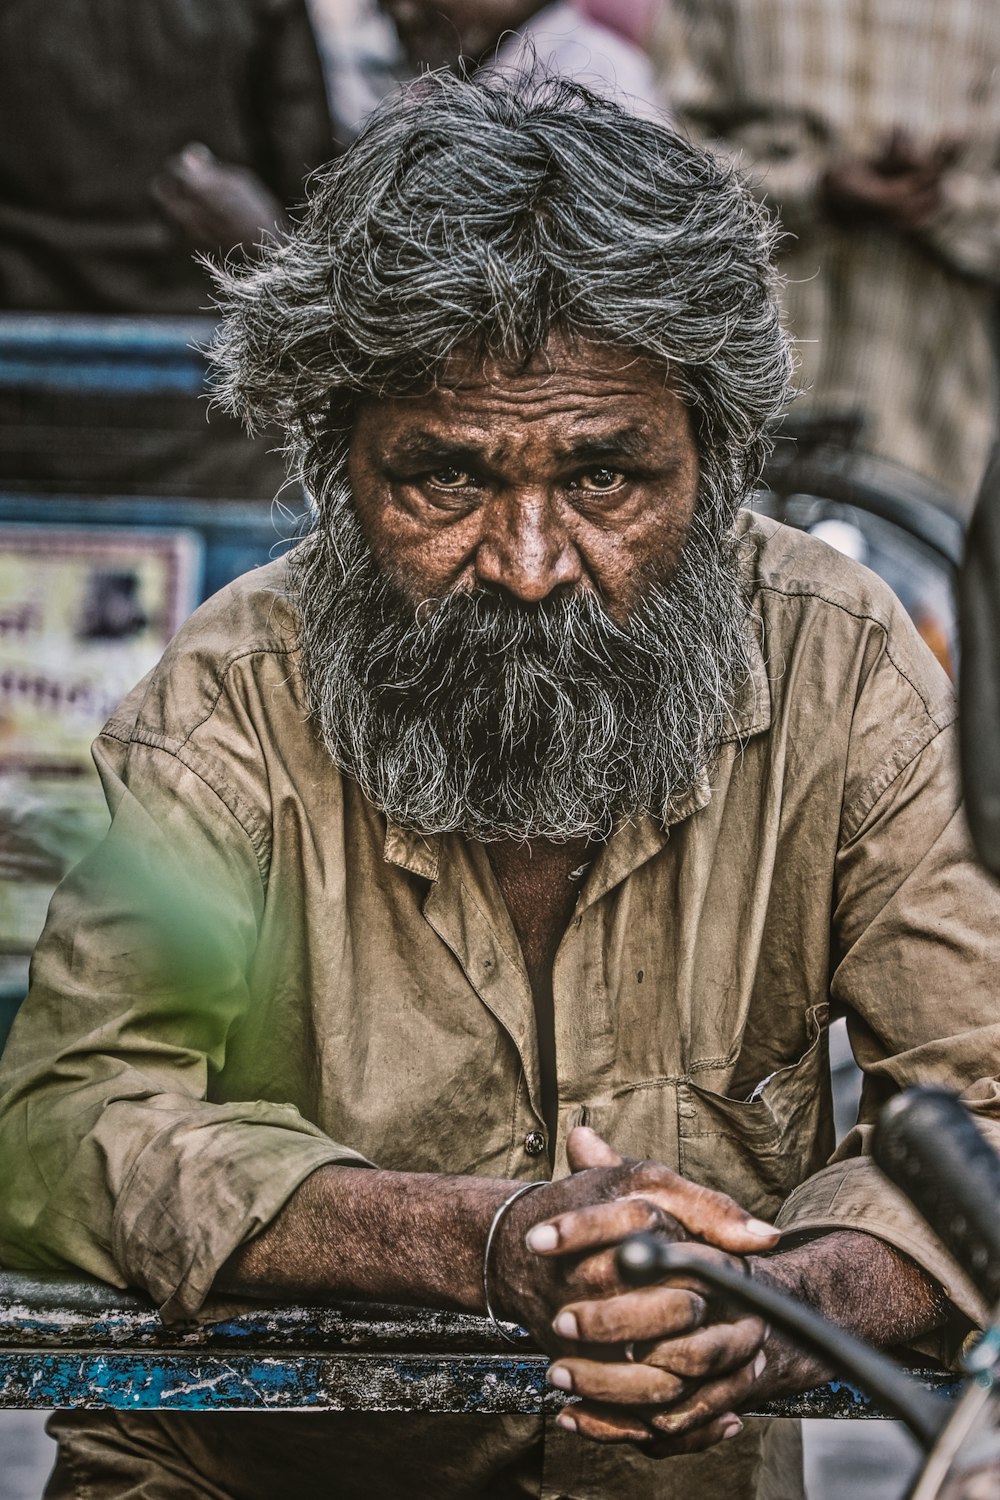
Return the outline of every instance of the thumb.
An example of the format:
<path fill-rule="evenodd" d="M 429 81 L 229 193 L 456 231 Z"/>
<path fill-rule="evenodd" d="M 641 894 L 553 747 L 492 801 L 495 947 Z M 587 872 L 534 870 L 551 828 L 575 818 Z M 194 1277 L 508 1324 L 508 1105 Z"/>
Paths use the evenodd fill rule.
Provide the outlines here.
<path fill-rule="evenodd" d="M 594 1168 L 623 1166 L 624 1160 L 596 1131 L 584 1126 L 577 1126 L 570 1133 L 567 1140 L 567 1160 L 572 1173 Z"/>

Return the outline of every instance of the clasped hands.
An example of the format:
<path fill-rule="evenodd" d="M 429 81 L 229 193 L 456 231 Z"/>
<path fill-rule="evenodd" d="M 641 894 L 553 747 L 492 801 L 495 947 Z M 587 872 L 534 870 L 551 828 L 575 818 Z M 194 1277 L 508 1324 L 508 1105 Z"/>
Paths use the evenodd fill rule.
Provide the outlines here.
<path fill-rule="evenodd" d="M 742 1425 L 736 1413 L 764 1374 L 766 1328 L 759 1318 L 736 1313 L 711 1299 L 704 1285 L 684 1276 L 641 1290 L 627 1288 L 616 1271 L 615 1250 L 626 1235 L 651 1230 L 673 1241 L 691 1241 L 694 1254 L 741 1265 L 743 1257 L 773 1249 L 780 1231 L 748 1214 L 728 1196 L 697 1185 L 656 1163 L 626 1161 L 591 1130 L 577 1127 L 568 1138 L 571 1175 L 516 1201 L 500 1227 L 493 1256 L 495 1300 L 505 1315 L 524 1325 L 553 1358 L 548 1374 L 549 1383 L 582 1398 L 559 1414 L 560 1425 L 597 1441 L 640 1443 L 646 1455 L 660 1457 L 699 1451 L 738 1433 Z"/>
<path fill-rule="evenodd" d="M 832 163 L 824 175 L 822 183 L 823 196 L 828 209 L 841 221 L 880 221 L 903 233 L 917 232 L 928 227 L 940 214 L 944 200 L 944 179 L 962 147 L 957 139 L 945 139 L 931 148 L 920 147 L 905 130 L 895 129 L 888 137 L 879 151 L 871 158 L 847 157 Z"/>

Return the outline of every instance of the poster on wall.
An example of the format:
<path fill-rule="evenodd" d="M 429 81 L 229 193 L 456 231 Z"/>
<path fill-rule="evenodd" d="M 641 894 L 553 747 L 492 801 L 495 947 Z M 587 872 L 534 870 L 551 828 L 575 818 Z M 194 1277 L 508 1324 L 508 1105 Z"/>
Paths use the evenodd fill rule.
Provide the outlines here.
<path fill-rule="evenodd" d="M 89 750 L 93 739 L 127 693 L 158 661 L 167 643 L 199 600 L 204 547 L 198 533 L 183 529 L 97 528 L 80 529 L 0 523 L 0 954 L 26 952 L 36 940 L 52 890 L 65 871 L 102 833 L 107 814 Z"/>

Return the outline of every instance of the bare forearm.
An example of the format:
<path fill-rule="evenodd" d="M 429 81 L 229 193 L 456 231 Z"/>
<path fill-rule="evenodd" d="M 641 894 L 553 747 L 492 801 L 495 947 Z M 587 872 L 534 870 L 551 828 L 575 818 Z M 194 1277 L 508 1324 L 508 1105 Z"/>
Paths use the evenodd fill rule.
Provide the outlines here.
<path fill-rule="evenodd" d="M 858 1232 L 845 1231 L 828 1234 L 789 1250 L 753 1259 L 753 1275 L 766 1279 L 867 1342 L 882 1347 L 909 1343 L 943 1324 L 948 1305 L 939 1287 L 919 1268 L 878 1238 Z M 810 1356 L 806 1356 L 772 1333 L 765 1347 L 769 1364 L 760 1385 L 768 1394 L 801 1390 L 828 1379 L 832 1372 Z"/>
<path fill-rule="evenodd" d="M 486 1232 L 496 1208 L 511 1194 L 514 1184 L 498 1179 L 393 1172 L 333 1166 L 318 1169 L 297 1189 L 274 1222 L 230 1256 L 215 1282 L 218 1290 L 270 1296 L 315 1293 L 482 1311 L 482 1261 Z"/>

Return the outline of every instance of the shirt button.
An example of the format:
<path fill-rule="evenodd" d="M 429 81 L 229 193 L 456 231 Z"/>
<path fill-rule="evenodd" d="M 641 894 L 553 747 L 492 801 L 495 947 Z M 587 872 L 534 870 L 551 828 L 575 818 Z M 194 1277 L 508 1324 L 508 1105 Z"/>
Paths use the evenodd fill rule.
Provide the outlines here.
<path fill-rule="evenodd" d="M 532 1130 L 526 1136 L 524 1140 L 524 1148 L 527 1154 L 531 1156 L 539 1156 L 546 1150 L 546 1140 L 544 1134 L 536 1130 Z"/>

